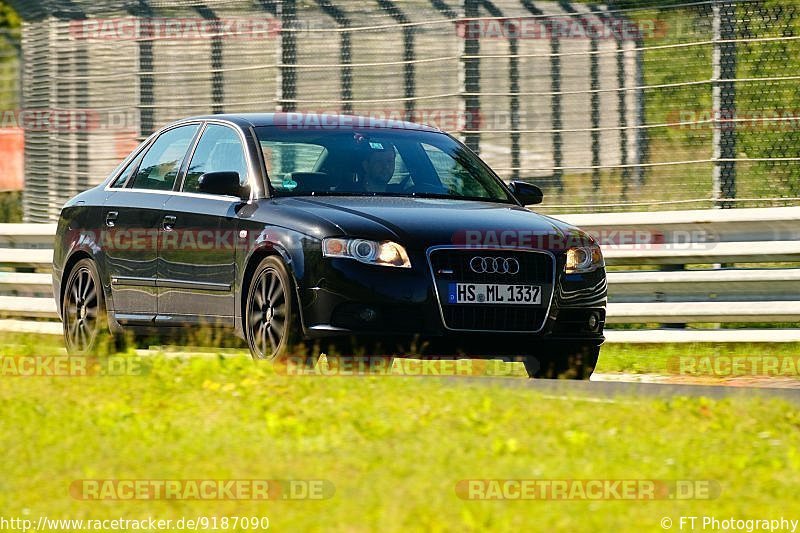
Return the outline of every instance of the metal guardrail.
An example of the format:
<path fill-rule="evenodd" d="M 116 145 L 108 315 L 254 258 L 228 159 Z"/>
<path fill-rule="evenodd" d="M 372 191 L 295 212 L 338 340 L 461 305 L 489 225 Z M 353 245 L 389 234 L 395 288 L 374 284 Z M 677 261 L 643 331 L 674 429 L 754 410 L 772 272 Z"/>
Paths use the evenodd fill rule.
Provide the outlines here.
<path fill-rule="evenodd" d="M 590 232 L 601 243 L 609 270 L 609 301 L 607 322 L 611 324 L 782 323 L 800 327 L 800 207 L 765 209 L 694 210 L 688 211 L 564 215 L 559 218 Z M 733 330 L 721 330 L 713 335 L 706 334 L 705 339 L 726 339 L 761 342 L 769 336 L 733 334 Z M 616 332 L 627 342 L 642 342 L 643 336 L 631 332 Z M 670 337 L 684 340 L 694 338 L 687 332 L 672 331 Z M 800 329 L 795 336 L 784 333 L 785 338 L 800 340 Z"/>
<path fill-rule="evenodd" d="M 718 236 L 718 242 L 728 242 L 790 240 L 800 240 L 800 206 L 779 208 L 723 209 L 618 213 L 566 214 L 556 216 L 560 219 L 590 232 L 612 231 L 630 229 L 639 230 L 644 229 L 667 236 L 678 236 L 680 231 L 686 232 L 699 231 Z"/>
<path fill-rule="evenodd" d="M 776 336 L 765 330 L 673 330 L 666 334 L 609 330 L 609 339 L 624 342 L 658 342 L 671 338 L 678 342 L 725 341 L 764 342 L 770 339 L 800 341 L 800 207 L 785 208 L 565 215 L 558 217 L 589 232 L 601 243 L 609 270 L 609 300 L 607 322 L 611 324 L 780 323 L 790 325 Z M 32 322 L 19 319 L 57 319 L 49 275 L 55 224 L 0 224 L 0 281 L 0 330 L 58 333 L 61 326 L 52 322 Z"/>

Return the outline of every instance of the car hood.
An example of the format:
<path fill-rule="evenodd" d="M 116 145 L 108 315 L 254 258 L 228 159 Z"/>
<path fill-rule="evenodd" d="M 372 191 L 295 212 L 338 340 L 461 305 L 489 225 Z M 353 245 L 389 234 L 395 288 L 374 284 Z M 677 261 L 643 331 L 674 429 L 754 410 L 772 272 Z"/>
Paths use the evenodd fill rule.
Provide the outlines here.
<path fill-rule="evenodd" d="M 292 197 L 278 200 L 282 207 L 299 210 L 331 224 L 339 234 L 377 240 L 394 240 L 407 246 L 422 248 L 433 245 L 465 244 L 491 246 L 552 248 L 546 244 L 536 244 L 536 239 L 544 236 L 561 238 L 579 230 L 560 221 L 534 213 L 522 207 L 510 204 L 463 200 L 395 197 Z"/>

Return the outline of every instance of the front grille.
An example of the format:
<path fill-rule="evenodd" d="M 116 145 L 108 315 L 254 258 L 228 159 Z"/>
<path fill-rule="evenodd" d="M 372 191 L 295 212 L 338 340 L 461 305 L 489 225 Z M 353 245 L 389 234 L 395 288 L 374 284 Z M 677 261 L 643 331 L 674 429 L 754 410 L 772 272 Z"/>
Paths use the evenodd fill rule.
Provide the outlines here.
<path fill-rule="evenodd" d="M 551 255 L 542 252 L 510 250 L 460 249 L 441 248 L 431 250 L 428 255 L 442 312 L 442 317 L 447 328 L 457 330 L 524 332 L 536 332 L 541 329 L 545 321 L 553 289 L 553 260 Z M 448 285 L 455 282 L 470 283 L 526 284 L 541 285 L 541 305 L 448 304 Z M 477 256 L 483 258 L 495 258 L 516 259 L 519 264 L 518 274 L 500 273 L 476 273 L 470 267 L 470 261 Z"/>

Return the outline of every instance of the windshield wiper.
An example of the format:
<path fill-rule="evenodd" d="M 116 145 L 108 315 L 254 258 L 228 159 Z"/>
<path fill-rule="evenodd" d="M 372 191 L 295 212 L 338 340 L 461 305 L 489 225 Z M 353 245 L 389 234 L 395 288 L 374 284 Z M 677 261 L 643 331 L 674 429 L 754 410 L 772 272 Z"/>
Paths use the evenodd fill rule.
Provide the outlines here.
<path fill-rule="evenodd" d="M 447 194 L 418 192 L 420 193 L 411 193 L 411 197 L 420 198 L 445 199 L 457 200 L 476 201 L 499 203 L 510 203 L 507 199 L 493 198 L 489 197 L 459 196 Z"/>

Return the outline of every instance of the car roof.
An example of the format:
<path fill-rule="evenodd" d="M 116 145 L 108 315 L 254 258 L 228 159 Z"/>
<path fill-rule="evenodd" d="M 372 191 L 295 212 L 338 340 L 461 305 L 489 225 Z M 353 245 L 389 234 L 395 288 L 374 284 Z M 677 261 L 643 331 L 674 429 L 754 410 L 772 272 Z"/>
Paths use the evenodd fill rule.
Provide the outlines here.
<path fill-rule="evenodd" d="M 442 133 L 440 129 L 427 125 L 406 121 L 393 117 L 350 115 L 346 114 L 305 112 L 280 112 L 278 113 L 244 113 L 205 115 L 189 117 L 174 122 L 173 124 L 191 121 L 204 120 L 220 120 L 232 122 L 244 127 L 275 126 L 282 126 L 300 130 L 307 129 L 336 130 L 340 127 L 347 128 L 400 129 Z"/>

